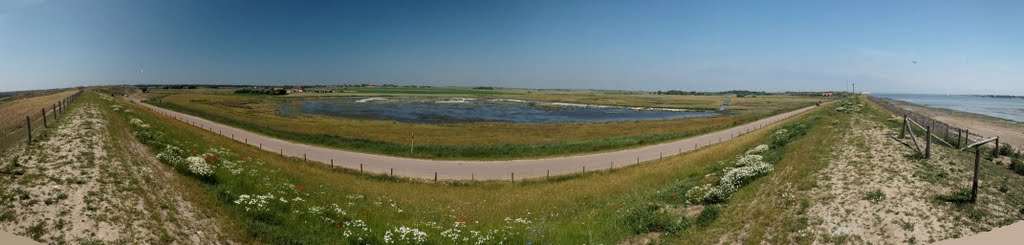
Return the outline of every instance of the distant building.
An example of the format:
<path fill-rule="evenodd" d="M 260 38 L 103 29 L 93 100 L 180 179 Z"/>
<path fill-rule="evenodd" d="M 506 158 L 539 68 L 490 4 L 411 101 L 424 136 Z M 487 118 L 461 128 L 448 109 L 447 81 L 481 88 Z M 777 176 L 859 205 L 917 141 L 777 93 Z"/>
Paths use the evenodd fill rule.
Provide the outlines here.
<path fill-rule="evenodd" d="M 312 90 L 309 92 L 316 93 L 335 93 L 335 90 L 331 90 L 321 89 L 319 90 Z"/>
<path fill-rule="evenodd" d="M 820 94 L 822 95 L 820 96 L 825 97 L 833 97 L 833 93 L 831 92 L 824 92 Z"/>
<path fill-rule="evenodd" d="M 290 90 L 289 88 L 288 93 L 303 93 L 306 91 L 303 88 L 297 85 L 294 85 Z"/>

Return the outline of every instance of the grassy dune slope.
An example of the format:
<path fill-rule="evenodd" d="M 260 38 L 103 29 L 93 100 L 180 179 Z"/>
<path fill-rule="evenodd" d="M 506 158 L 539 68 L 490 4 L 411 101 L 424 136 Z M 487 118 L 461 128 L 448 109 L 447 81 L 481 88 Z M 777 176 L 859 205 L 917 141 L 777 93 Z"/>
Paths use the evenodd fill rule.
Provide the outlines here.
<path fill-rule="evenodd" d="M 889 136 L 898 134 L 898 121 L 863 98 L 858 105 L 843 105 L 857 110 L 823 113 L 818 125 L 809 132 L 807 137 L 788 147 L 772 174 L 755 181 L 748 187 L 737 192 L 716 223 L 704 229 L 697 229 L 680 240 L 684 243 L 734 243 L 757 244 L 767 241 L 774 244 L 849 243 L 924 243 L 969 235 L 1021 220 L 1024 216 L 1024 177 L 988 160 L 983 161 L 980 175 L 981 183 L 978 205 L 965 203 L 970 187 L 970 175 L 973 168 L 973 152 L 963 152 L 937 145 L 931 159 L 925 160 Z"/>
<path fill-rule="evenodd" d="M 38 141 L 29 146 L 21 145 L 5 153 L 0 159 L 0 217 L 0 228 L 44 242 L 60 244 L 67 243 L 198 243 L 236 240 L 242 233 L 223 222 L 227 220 L 215 205 L 211 206 L 198 192 L 196 181 L 177 175 L 150 155 L 146 147 L 135 140 L 128 122 L 94 94 L 88 93 L 77 101 L 72 109 L 50 128 L 42 131 Z"/>

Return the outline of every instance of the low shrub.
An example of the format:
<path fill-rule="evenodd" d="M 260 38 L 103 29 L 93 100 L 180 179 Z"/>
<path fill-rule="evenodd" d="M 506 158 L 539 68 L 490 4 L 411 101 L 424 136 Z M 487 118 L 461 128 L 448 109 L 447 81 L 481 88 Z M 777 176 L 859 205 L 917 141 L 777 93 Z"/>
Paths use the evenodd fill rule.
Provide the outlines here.
<path fill-rule="evenodd" d="M 720 209 L 716 206 L 706 206 L 704 210 L 698 215 L 696 223 L 701 226 L 705 227 L 711 224 L 718 217 L 720 213 Z"/>
<path fill-rule="evenodd" d="M 886 196 L 880 189 L 876 189 L 867 193 L 863 199 L 873 203 L 877 203 L 885 199 L 887 197 Z"/>
<path fill-rule="evenodd" d="M 997 152 L 996 151 L 997 155 L 1012 157 L 1018 157 L 1019 155 L 1019 151 L 1015 149 L 1010 145 L 1005 143 L 999 145 L 999 148 Z"/>
<path fill-rule="evenodd" d="M 685 219 L 677 220 L 676 216 L 665 213 L 659 205 L 654 203 L 644 203 L 628 208 L 621 220 L 625 226 L 629 227 L 635 234 L 642 234 L 652 232 L 658 232 L 675 233 L 683 230 L 688 227 L 688 223 Z"/>
<path fill-rule="evenodd" d="M 1020 175 L 1024 175 L 1024 162 L 1023 162 L 1018 158 L 1013 158 L 1009 167 L 1013 172 L 1014 172 Z"/>

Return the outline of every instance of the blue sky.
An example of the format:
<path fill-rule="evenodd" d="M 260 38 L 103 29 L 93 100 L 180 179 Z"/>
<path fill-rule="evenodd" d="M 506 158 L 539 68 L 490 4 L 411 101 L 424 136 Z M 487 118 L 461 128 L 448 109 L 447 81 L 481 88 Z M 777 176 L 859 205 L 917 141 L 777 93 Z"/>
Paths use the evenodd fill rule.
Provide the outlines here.
<path fill-rule="evenodd" d="M 872 92 L 1024 94 L 1024 1 L 556 1 L 344 1 L 56 0 L 0 0 L 0 87 L 2 91 L 118 83 L 223 83 L 240 84 L 379 83 L 540 88 L 582 88 L 640 90 L 843 90 L 847 79 Z"/>

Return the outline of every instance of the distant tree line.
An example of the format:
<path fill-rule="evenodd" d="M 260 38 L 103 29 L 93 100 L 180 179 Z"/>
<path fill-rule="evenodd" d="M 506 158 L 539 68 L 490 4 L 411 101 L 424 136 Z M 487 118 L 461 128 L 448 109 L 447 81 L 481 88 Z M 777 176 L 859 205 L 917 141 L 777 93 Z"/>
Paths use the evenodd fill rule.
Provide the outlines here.
<path fill-rule="evenodd" d="M 481 86 L 479 87 L 473 87 L 473 89 L 480 90 L 494 90 L 494 87 L 485 86 Z"/>
<path fill-rule="evenodd" d="M 239 94 L 254 94 L 275 95 L 283 95 L 287 94 L 287 91 L 283 89 L 267 87 L 259 87 L 255 88 L 244 88 L 234 91 L 234 93 Z"/>
<path fill-rule="evenodd" d="M 198 87 L 194 85 L 165 85 L 160 87 L 163 89 L 195 89 Z"/>

